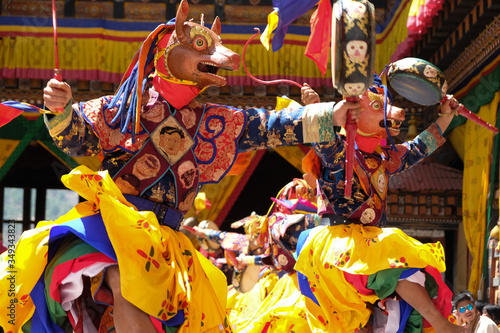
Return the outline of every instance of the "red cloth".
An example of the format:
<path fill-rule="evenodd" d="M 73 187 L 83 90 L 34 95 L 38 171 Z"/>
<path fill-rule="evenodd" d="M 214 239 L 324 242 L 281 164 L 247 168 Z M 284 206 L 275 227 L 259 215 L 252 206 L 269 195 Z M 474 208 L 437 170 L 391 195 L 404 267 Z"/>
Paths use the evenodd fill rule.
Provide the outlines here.
<path fill-rule="evenodd" d="M 158 75 L 153 78 L 153 84 L 155 88 L 160 94 L 163 97 L 176 109 L 179 110 L 183 107 L 187 105 L 200 93 L 200 89 L 195 86 L 191 85 L 184 85 L 171 82 L 161 79 Z"/>
<path fill-rule="evenodd" d="M 313 14 L 310 21 L 311 25 L 311 34 L 306 47 L 305 54 L 315 62 L 324 77 L 327 69 L 328 59 L 330 52 L 331 31 L 332 13 L 332 8 L 329 0 L 321 0 L 316 10 Z"/>
<path fill-rule="evenodd" d="M 5 125 L 15 118 L 23 113 L 23 111 L 6 105 L 0 103 L 0 127 L 1 127 Z"/>
<path fill-rule="evenodd" d="M 7 249 L 3 244 L 2 240 L 0 238 L 0 254 L 6 251 L 7 251 Z"/>

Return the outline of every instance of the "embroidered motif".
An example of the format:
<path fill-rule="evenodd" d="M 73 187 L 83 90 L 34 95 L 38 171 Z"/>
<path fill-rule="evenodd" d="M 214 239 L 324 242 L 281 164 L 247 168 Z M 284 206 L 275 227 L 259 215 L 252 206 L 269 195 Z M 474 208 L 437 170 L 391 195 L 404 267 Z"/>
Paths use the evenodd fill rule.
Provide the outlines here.
<path fill-rule="evenodd" d="M 371 177 L 371 181 L 373 185 L 373 186 L 383 201 L 385 199 L 387 192 L 387 177 L 385 174 L 385 168 L 382 166 L 376 170 Z"/>
<path fill-rule="evenodd" d="M 92 100 L 83 104 L 82 113 L 88 122 L 92 125 L 93 129 L 99 136 L 102 149 L 106 152 L 111 152 L 121 148 L 129 152 L 137 152 L 148 139 L 148 134 L 140 127 L 140 134 L 135 136 L 135 143 L 133 142 L 129 133 L 124 134 L 119 131 L 119 124 L 112 127 L 111 122 L 116 114 L 117 108 L 109 109 L 104 108 L 108 104 L 108 100 L 105 96 L 99 99 Z"/>
<path fill-rule="evenodd" d="M 200 172 L 200 183 L 213 182 L 218 182 L 226 174 L 236 158 L 237 148 L 237 142 L 242 132 L 245 121 L 245 117 L 244 112 L 217 105 L 209 105 L 201 122 L 197 138 L 196 137 L 197 144 L 194 149 L 198 164 L 198 169 Z"/>
<path fill-rule="evenodd" d="M 436 141 L 433 135 L 426 130 L 424 131 L 418 135 L 418 138 L 425 144 L 427 148 L 426 153 L 429 154 L 433 152 L 437 149 Z"/>
<path fill-rule="evenodd" d="M 137 178 L 141 181 L 145 179 L 153 178 L 157 176 L 160 170 L 161 166 L 160 161 L 158 157 L 152 154 L 147 153 L 137 158 L 133 166 L 132 173 Z"/>
<path fill-rule="evenodd" d="M 141 109 L 141 119 L 144 121 L 155 123 L 160 123 L 165 117 L 165 109 L 163 103 L 159 102 L 155 102 L 151 108 L 149 104 Z"/>
<path fill-rule="evenodd" d="M 165 194 L 166 191 L 165 190 L 161 183 L 158 183 L 154 185 L 152 189 L 152 194 L 149 198 L 149 200 L 160 203 L 163 202 L 163 198 Z"/>
<path fill-rule="evenodd" d="M 294 132 L 295 126 L 291 125 L 285 125 L 285 128 L 286 132 L 283 136 L 283 138 L 287 144 L 291 144 L 292 142 L 296 142 L 297 140 L 296 134 Z"/>
<path fill-rule="evenodd" d="M 196 125 L 196 119 L 197 119 L 195 111 L 190 107 L 184 107 L 184 108 L 178 111 L 181 115 L 182 122 L 184 123 L 185 128 L 189 130 L 190 129 L 194 126 Z"/>
<path fill-rule="evenodd" d="M 375 219 L 376 215 L 375 210 L 371 208 L 366 208 L 361 215 L 360 220 L 363 224 L 371 224 Z"/>
<path fill-rule="evenodd" d="M 282 144 L 280 140 L 280 132 L 273 129 L 272 133 L 268 133 L 267 135 L 268 139 L 268 146 L 271 147 L 277 147 L 282 145 Z"/>
<path fill-rule="evenodd" d="M 167 118 L 159 125 L 158 125 L 151 135 L 151 140 L 157 149 L 170 165 L 172 165 L 179 161 L 186 152 L 194 146 L 194 142 L 189 135 L 172 115 Z"/>
<path fill-rule="evenodd" d="M 140 184 L 140 180 L 135 175 L 130 173 L 126 173 L 115 178 L 115 182 L 117 186 L 121 191 L 122 193 L 127 194 L 135 195 L 139 195 Z"/>
<path fill-rule="evenodd" d="M 188 188 L 192 187 L 196 176 L 196 169 L 195 165 L 190 161 L 188 160 L 183 162 L 179 165 L 178 172 L 180 180 L 181 183 L 184 188 Z"/>

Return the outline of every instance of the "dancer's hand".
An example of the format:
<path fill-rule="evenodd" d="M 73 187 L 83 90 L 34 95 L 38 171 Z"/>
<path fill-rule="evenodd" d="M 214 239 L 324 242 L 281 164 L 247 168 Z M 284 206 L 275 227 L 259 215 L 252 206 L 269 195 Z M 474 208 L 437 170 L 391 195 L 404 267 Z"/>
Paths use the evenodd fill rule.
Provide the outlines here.
<path fill-rule="evenodd" d="M 53 112 L 61 112 L 70 101 L 72 97 L 72 93 L 71 88 L 66 82 L 61 82 L 55 79 L 50 79 L 47 84 L 43 91 L 44 93 L 43 97 L 45 106 Z"/>
<path fill-rule="evenodd" d="M 460 107 L 460 103 L 457 101 L 453 95 L 448 94 L 447 96 L 446 94 L 446 99 L 441 105 L 441 109 L 440 116 L 452 115 L 452 114 L 456 115 L 455 113 L 457 112 Z"/>
<path fill-rule="evenodd" d="M 306 83 L 305 82 L 303 86 L 301 89 L 301 99 L 304 104 L 307 105 L 320 102 L 320 98 L 318 94 Z"/>
<path fill-rule="evenodd" d="M 438 115 L 440 116 L 436 121 L 436 123 L 440 128 L 443 133 L 444 133 L 454 117 L 457 113 L 461 106 L 459 102 L 455 99 L 453 95 L 447 95 L 445 101 L 441 105 L 441 111 Z"/>
<path fill-rule="evenodd" d="M 361 113 L 361 105 L 360 101 L 353 102 L 349 102 L 345 100 L 343 100 L 335 104 L 333 112 L 333 121 L 335 126 L 343 126 L 346 124 L 348 112 L 350 112 L 351 117 L 358 123 Z"/>

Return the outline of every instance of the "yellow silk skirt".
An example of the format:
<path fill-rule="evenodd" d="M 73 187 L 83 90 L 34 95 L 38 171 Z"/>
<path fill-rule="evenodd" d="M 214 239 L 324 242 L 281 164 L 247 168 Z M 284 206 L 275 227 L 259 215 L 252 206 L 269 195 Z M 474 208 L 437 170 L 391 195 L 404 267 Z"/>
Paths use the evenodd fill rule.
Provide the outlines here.
<path fill-rule="evenodd" d="M 365 326 L 371 315 L 370 305 L 377 301 L 378 297 L 374 294 L 364 294 L 359 292 L 355 286 L 347 281 L 344 273 L 359 275 L 370 275 L 386 269 L 397 268 L 424 268 L 428 266 L 433 266 L 441 272 L 445 271 L 444 251 L 440 243 L 424 244 L 408 236 L 398 228 L 382 228 L 365 226 L 357 224 L 318 227 L 316 233 L 310 235 L 302 248 L 294 269 L 308 277 L 310 287 L 320 306 L 319 313 L 316 307 L 309 313 L 313 316 L 309 320 L 314 323 L 311 327 L 322 327 L 314 332 L 353 332 Z"/>
<path fill-rule="evenodd" d="M 316 313 L 322 310 L 308 298 L 302 295 L 299 289 L 296 273 L 285 275 L 278 280 L 272 291 L 264 300 L 258 309 L 252 315 L 247 318 L 245 322 L 240 322 L 236 331 L 242 333 L 246 333 L 297 332 L 312 332 L 309 321 L 310 316 L 307 312 L 312 311 Z"/>
<path fill-rule="evenodd" d="M 240 326 L 244 326 L 250 318 L 260 306 L 265 299 L 271 292 L 274 288 L 279 278 L 277 274 L 268 271 L 262 276 L 254 287 L 248 293 L 239 293 L 232 285 L 228 287 L 228 292 L 227 307 L 226 311 L 231 323 L 232 328 L 236 331 L 238 331 Z"/>
<path fill-rule="evenodd" d="M 171 319 L 180 310 L 184 310 L 185 320 L 177 332 L 232 332 L 225 314 L 226 308 L 227 288 L 225 275 L 197 251 L 186 236 L 168 227 L 160 225 L 154 213 L 147 211 L 139 211 L 125 199 L 107 172 L 94 172 L 83 165 L 62 177 L 63 183 L 70 189 L 80 194 L 86 201 L 79 204 L 66 214 L 55 221 L 40 221 L 35 229 L 24 232 L 15 249 L 15 265 L 11 266 L 12 262 L 8 252 L 2 255 L 0 263 L 0 308 L 7 309 L 13 302 L 15 306 L 15 320 L 11 321 L 9 317 L 0 316 L 0 324 L 6 331 L 21 332 L 22 325 L 28 321 L 36 309 L 29 294 L 41 276 L 47 264 L 48 241 L 51 228 L 72 220 L 100 213 L 110 241 L 116 254 L 120 272 L 122 294 L 126 299 L 146 313 L 161 320 Z M 9 289 L 13 290 L 12 294 L 7 293 Z"/>

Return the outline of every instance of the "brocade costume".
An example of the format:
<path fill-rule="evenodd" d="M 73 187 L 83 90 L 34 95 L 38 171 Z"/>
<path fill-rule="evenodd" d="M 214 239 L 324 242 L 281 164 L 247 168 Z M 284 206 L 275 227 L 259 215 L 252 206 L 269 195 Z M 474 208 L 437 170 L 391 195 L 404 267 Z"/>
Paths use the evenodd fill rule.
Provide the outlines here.
<path fill-rule="evenodd" d="M 329 332 L 352 332 L 366 326 L 372 313 L 369 303 L 382 308 L 388 316 L 376 317 L 374 324 L 384 331 L 396 321 L 396 330 L 403 332 L 420 332 L 429 324 L 403 300 L 390 306 L 398 279 L 405 279 L 423 285 L 441 313 L 447 318 L 451 313 L 451 292 L 443 282 L 440 273 L 445 270 L 444 253 L 441 243 L 423 244 L 394 228 L 386 228 L 386 205 L 389 177 L 400 173 L 424 159 L 445 142 L 440 129 L 435 123 L 412 141 L 396 145 L 397 151 L 392 150 L 390 146 L 382 147 L 371 154 L 355 149 L 354 175 L 351 199 L 344 197 L 344 178 L 345 145 L 340 135 L 327 144 L 313 144 L 314 151 L 321 160 L 322 167 L 321 176 L 318 180 L 318 210 L 322 217 L 322 225 L 300 235 L 297 247 L 298 257 L 295 268 L 299 273 L 300 291 L 321 307 L 310 311 L 310 322 Z"/>
<path fill-rule="evenodd" d="M 100 172 L 95 172 L 81 166 L 62 178 L 63 183 L 87 200 L 57 220 L 40 222 L 36 229 L 24 233 L 16 247 L 16 266 L 18 270 L 15 283 L 17 289 L 16 320 L 11 322 L 2 317 L 0 323 L 7 331 L 19 332 L 23 329 L 30 330 L 93 332 L 105 328 L 111 301 L 102 287 L 105 268 L 119 263 L 122 295 L 130 302 L 149 315 L 157 329 L 169 332 L 226 332 L 232 330 L 226 318 L 226 286 L 219 281 L 225 281 L 223 274 L 196 250 L 186 236 L 176 230 L 203 184 L 218 182 L 232 166 L 238 152 L 311 142 L 317 140 L 330 141 L 333 135 L 332 104 L 318 104 L 301 108 L 272 111 L 261 109 L 242 110 L 220 105 L 207 104 L 194 108 L 186 106 L 177 111 L 154 90 L 150 90 L 142 104 L 140 127 L 133 141 L 130 126 L 127 133 L 122 133 L 118 125 L 110 125 L 117 108 L 108 108 L 110 97 L 104 97 L 64 109 L 64 113 L 45 121 L 55 142 L 65 153 L 76 156 L 104 155 Z M 4 256 L 1 264 L 6 273 L 0 277 L 1 290 L 8 290 L 8 259 Z M 0 298 L 0 306 L 7 308 L 10 301 L 4 293 Z"/>

